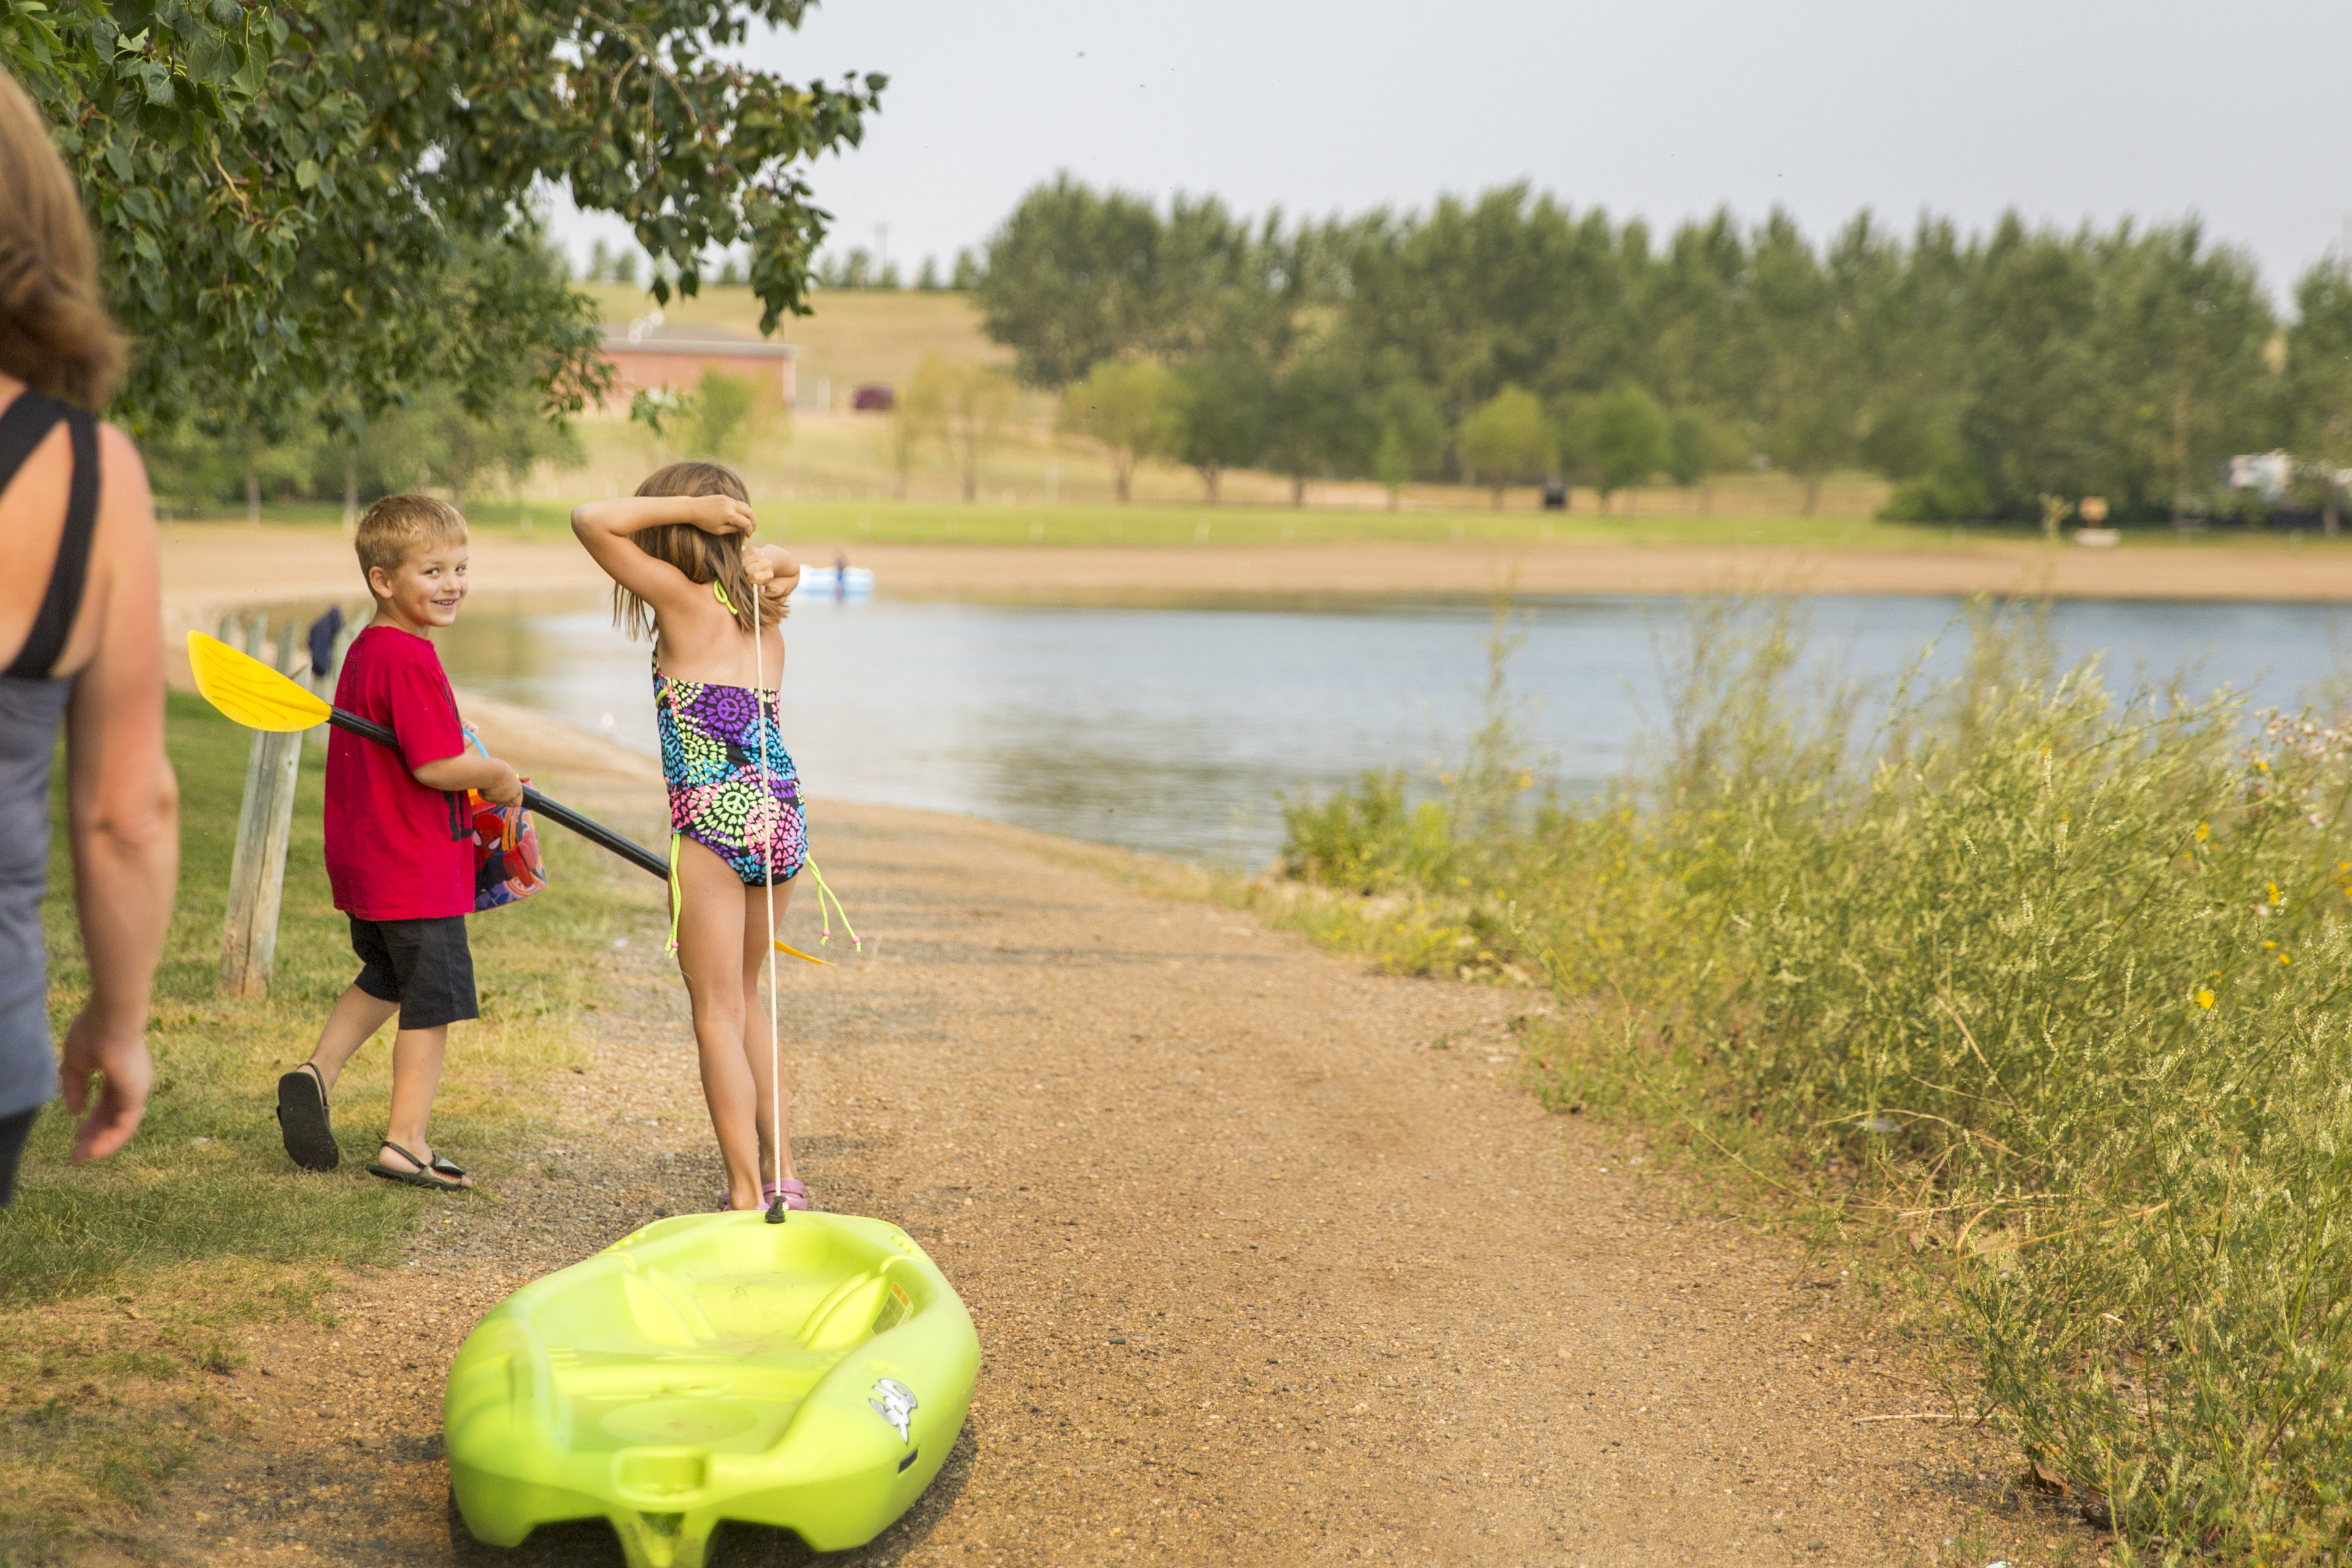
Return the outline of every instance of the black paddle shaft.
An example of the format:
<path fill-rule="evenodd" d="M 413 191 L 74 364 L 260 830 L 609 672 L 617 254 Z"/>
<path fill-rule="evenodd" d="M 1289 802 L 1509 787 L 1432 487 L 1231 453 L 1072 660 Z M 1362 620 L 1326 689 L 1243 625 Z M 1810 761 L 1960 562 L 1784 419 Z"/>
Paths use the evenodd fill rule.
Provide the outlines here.
<path fill-rule="evenodd" d="M 647 848 L 541 793 L 527 783 L 523 788 L 524 807 L 568 829 L 656 876 L 667 881 L 668 864 Z M 335 707 L 331 710 L 330 723 L 352 734 L 399 751 L 397 737 L 392 728 Z"/>

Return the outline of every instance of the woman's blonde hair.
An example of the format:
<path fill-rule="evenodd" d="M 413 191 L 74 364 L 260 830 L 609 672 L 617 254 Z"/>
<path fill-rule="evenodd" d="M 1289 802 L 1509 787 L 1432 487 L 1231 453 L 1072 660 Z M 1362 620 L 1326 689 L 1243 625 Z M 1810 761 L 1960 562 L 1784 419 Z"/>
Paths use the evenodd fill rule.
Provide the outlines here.
<path fill-rule="evenodd" d="M 124 366 L 124 337 L 103 305 L 97 275 L 95 246 L 77 187 L 34 103 L 12 77 L 0 70 L 0 369 L 37 390 L 90 410 L 101 411 L 111 399 Z"/>
<path fill-rule="evenodd" d="M 674 566 L 695 583 L 717 583 L 725 594 L 724 605 L 746 632 L 754 630 L 761 601 L 743 564 L 741 537 L 712 535 L 690 525 L 672 524 L 646 528 L 631 536 L 635 544 L 650 556 Z M 668 465 L 648 476 L 635 493 L 641 497 L 693 497 L 724 495 L 749 505 L 748 491 L 740 476 L 729 465 L 710 461 L 691 460 Z M 653 608 L 629 590 L 616 583 L 614 591 L 614 621 L 633 640 L 656 633 L 658 624 Z M 770 626 L 788 613 L 788 606 L 781 605 L 761 619 Z"/>

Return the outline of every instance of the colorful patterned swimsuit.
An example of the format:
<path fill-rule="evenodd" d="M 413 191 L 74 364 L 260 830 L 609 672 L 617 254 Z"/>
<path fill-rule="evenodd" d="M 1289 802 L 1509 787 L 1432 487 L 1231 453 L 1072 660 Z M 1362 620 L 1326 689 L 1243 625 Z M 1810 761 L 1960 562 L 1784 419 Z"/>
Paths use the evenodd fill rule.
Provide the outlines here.
<path fill-rule="evenodd" d="M 657 660 L 653 672 L 657 725 L 674 836 L 684 836 L 713 852 L 750 886 L 762 885 L 772 873 L 779 883 L 795 877 L 806 862 L 807 840 L 795 768 L 782 743 L 775 691 L 671 679 L 659 671 Z M 765 776 L 761 768 L 761 727 L 765 729 Z"/>

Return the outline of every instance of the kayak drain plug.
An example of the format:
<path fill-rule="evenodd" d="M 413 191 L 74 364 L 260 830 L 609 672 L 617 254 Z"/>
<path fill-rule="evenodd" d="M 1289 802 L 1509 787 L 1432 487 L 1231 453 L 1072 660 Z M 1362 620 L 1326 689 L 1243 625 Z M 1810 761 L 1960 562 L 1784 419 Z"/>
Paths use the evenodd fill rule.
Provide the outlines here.
<path fill-rule="evenodd" d="M 772 1225 L 780 1225 L 785 1223 L 786 1214 L 786 1207 L 784 1198 L 780 1192 L 772 1203 L 765 1215 L 766 1223 Z"/>

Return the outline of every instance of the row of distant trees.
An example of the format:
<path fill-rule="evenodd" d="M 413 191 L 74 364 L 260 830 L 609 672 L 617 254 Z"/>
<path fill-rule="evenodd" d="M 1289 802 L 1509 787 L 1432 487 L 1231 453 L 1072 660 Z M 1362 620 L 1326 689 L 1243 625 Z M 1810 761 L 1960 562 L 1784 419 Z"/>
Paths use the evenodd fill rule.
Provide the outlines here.
<path fill-rule="evenodd" d="M 1703 490 L 1710 476 L 1759 461 L 1804 481 L 1809 508 L 1824 476 L 1857 466 L 1898 482 L 1889 514 L 1916 519 L 2042 517 L 2044 497 L 2105 496 L 2117 519 L 2181 521 L 2219 509 L 2230 455 L 2284 447 L 2299 458 L 2300 503 L 2335 520 L 2340 470 L 2352 466 L 2352 282 L 2339 256 L 2309 269 L 2283 319 L 2243 251 L 2210 242 L 2196 222 L 2060 232 L 2006 217 L 1982 235 L 1929 217 L 1901 236 L 1865 214 L 1818 246 L 1780 212 L 1748 229 L 1722 212 L 1664 236 L 1512 186 L 1404 214 L 1384 210 L 1316 223 L 1242 219 L 1213 198 L 1145 199 L 1064 177 L 1032 191 L 990 239 L 975 292 L 990 336 L 1013 351 L 1021 380 L 1064 395 L 1071 423 L 1109 448 L 1121 476 L 1150 455 L 1192 465 L 1213 495 L 1223 469 L 1265 465 L 1293 477 L 1457 478 L 1499 487 L 1556 476 L 1611 490 L 1663 477 Z"/>
<path fill-rule="evenodd" d="M 910 287 L 923 292 L 973 290 L 980 279 L 980 263 L 971 249 L 958 250 L 950 267 L 943 267 L 936 256 L 925 256 L 909 286 L 898 263 L 859 246 L 820 256 L 813 269 L 813 278 L 819 287 L 835 289 L 893 291 Z M 675 280 L 675 273 L 656 263 L 641 267 L 641 255 L 628 245 L 615 246 L 601 237 L 593 241 L 578 276 L 591 283 L 635 284 L 659 273 Z M 736 254 L 728 250 L 702 269 L 719 286 L 733 287 L 745 284 L 746 273 Z"/>

